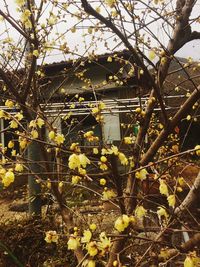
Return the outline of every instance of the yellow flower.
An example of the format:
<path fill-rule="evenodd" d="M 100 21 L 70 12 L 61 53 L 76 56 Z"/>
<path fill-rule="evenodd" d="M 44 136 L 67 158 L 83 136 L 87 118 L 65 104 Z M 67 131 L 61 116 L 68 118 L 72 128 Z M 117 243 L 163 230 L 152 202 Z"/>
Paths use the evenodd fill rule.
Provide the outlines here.
<path fill-rule="evenodd" d="M 37 130 L 32 130 L 31 132 L 31 136 L 33 139 L 37 139 L 39 135 Z"/>
<path fill-rule="evenodd" d="M 14 102 L 11 100 L 6 100 L 5 105 L 6 106 L 9 108 L 13 108 L 14 106 Z"/>
<path fill-rule="evenodd" d="M 26 9 L 25 9 L 21 15 L 21 21 L 24 23 L 28 21 L 31 14 L 30 10 Z"/>
<path fill-rule="evenodd" d="M 23 138 L 19 138 L 19 142 L 20 148 L 24 149 L 27 145 L 28 141 L 27 143 L 27 139 Z"/>
<path fill-rule="evenodd" d="M 70 237 L 67 243 L 69 251 L 70 250 L 75 250 L 80 246 L 79 239 L 74 237 Z"/>
<path fill-rule="evenodd" d="M 42 118 L 38 118 L 36 121 L 37 126 L 40 128 L 45 124 L 44 120 Z"/>
<path fill-rule="evenodd" d="M 14 182 L 15 177 L 14 173 L 10 170 L 6 172 L 2 179 L 2 182 L 5 187 L 7 187 L 12 183 Z"/>
<path fill-rule="evenodd" d="M 128 160 L 125 155 L 124 153 L 120 152 L 118 153 L 118 157 L 122 165 L 128 165 Z"/>
<path fill-rule="evenodd" d="M 79 156 L 76 154 L 72 154 L 71 156 L 70 154 L 68 165 L 70 169 L 75 170 L 75 169 L 80 167 L 80 163 Z"/>
<path fill-rule="evenodd" d="M 61 180 L 58 184 L 59 190 L 63 190 L 62 189 L 64 185 L 64 184 Z"/>
<path fill-rule="evenodd" d="M 30 20 L 29 19 L 25 21 L 24 24 L 25 28 L 27 29 L 31 29 L 32 28 L 32 24 Z"/>
<path fill-rule="evenodd" d="M 108 167 L 105 163 L 99 162 L 98 164 L 100 169 L 104 171 L 108 169 Z"/>
<path fill-rule="evenodd" d="M 112 62 L 112 57 L 109 56 L 107 59 L 107 62 Z"/>
<path fill-rule="evenodd" d="M 22 113 L 18 112 L 15 116 L 15 118 L 19 121 L 21 121 L 23 118 L 24 117 Z"/>
<path fill-rule="evenodd" d="M 14 147 L 14 142 L 13 141 L 9 141 L 8 145 L 8 149 L 9 147 L 10 149 Z"/>
<path fill-rule="evenodd" d="M 97 13 L 100 13 L 101 11 L 100 7 L 96 7 L 96 9 L 95 9 Z"/>
<path fill-rule="evenodd" d="M 78 171 L 80 175 L 85 176 L 86 174 L 86 170 L 82 168 L 78 168 Z"/>
<path fill-rule="evenodd" d="M 90 137 L 95 133 L 93 131 L 89 131 L 85 133 L 84 134 L 85 139 L 86 138 Z"/>
<path fill-rule="evenodd" d="M 97 227 L 95 223 L 93 223 L 89 225 L 89 227 L 91 231 L 95 231 Z"/>
<path fill-rule="evenodd" d="M 97 243 L 99 250 L 104 250 L 108 251 L 110 249 L 111 245 L 111 238 L 109 238 L 107 237 L 105 232 L 101 232 L 99 236 L 100 242 Z"/>
<path fill-rule="evenodd" d="M 187 121 L 191 120 L 191 115 L 187 115 L 186 120 L 189 120 Z"/>
<path fill-rule="evenodd" d="M 16 156 L 16 150 L 12 150 L 11 153 L 11 154 L 13 157 Z"/>
<path fill-rule="evenodd" d="M 22 170 L 24 169 L 22 164 L 17 163 L 15 166 L 15 171 L 20 172 L 24 171 Z"/>
<path fill-rule="evenodd" d="M 102 148 L 101 153 L 103 155 L 104 155 L 108 154 L 108 150 L 104 148 Z"/>
<path fill-rule="evenodd" d="M 39 57 L 39 51 L 37 50 L 33 50 L 33 54 L 35 57 Z"/>
<path fill-rule="evenodd" d="M 78 147 L 79 143 L 72 143 L 70 147 L 70 150 L 77 152 L 80 152 L 80 148 Z"/>
<path fill-rule="evenodd" d="M 84 230 L 83 237 L 81 239 L 81 243 L 89 243 L 92 237 L 92 234 L 90 230 Z"/>
<path fill-rule="evenodd" d="M 47 181 L 47 185 L 46 183 L 48 189 L 51 189 L 51 181 Z"/>
<path fill-rule="evenodd" d="M 165 248 L 164 248 L 162 249 L 161 250 L 159 256 L 160 257 L 165 260 L 163 261 L 166 261 L 169 257 L 169 250 Z"/>
<path fill-rule="evenodd" d="M 81 103 L 82 102 L 85 100 L 83 97 L 79 97 L 78 101 Z"/>
<path fill-rule="evenodd" d="M 142 181 L 146 179 L 147 177 L 148 172 L 147 172 L 145 168 L 141 170 L 137 172 L 136 172 L 135 176 L 136 178 L 141 180 Z"/>
<path fill-rule="evenodd" d="M 103 185 L 103 187 L 106 183 L 106 181 L 103 177 L 101 180 L 100 178 L 100 185 Z"/>
<path fill-rule="evenodd" d="M 52 140 L 55 138 L 55 132 L 54 131 L 50 131 L 48 135 L 49 139 Z"/>
<path fill-rule="evenodd" d="M 94 107 L 92 110 L 92 114 L 97 114 L 99 111 L 98 107 Z"/>
<path fill-rule="evenodd" d="M 106 106 L 104 102 L 100 102 L 99 105 L 99 109 L 101 109 L 101 110 L 105 108 Z"/>
<path fill-rule="evenodd" d="M 165 217 L 166 220 L 169 216 L 166 211 L 166 209 L 162 207 L 158 207 L 157 214 L 159 218 L 164 217 Z"/>
<path fill-rule="evenodd" d="M 108 152 L 110 153 L 108 154 L 113 154 L 117 156 L 119 153 L 118 148 L 115 146 L 113 144 L 111 148 L 110 148 Z"/>
<path fill-rule="evenodd" d="M 47 233 L 46 231 L 45 241 L 48 243 L 53 243 L 51 242 L 57 243 L 58 241 L 58 235 L 56 231 L 48 231 Z"/>
<path fill-rule="evenodd" d="M 135 215 L 137 218 L 141 218 L 145 216 L 147 212 L 147 210 L 142 206 L 137 206 L 135 210 Z"/>
<path fill-rule="evenodd" d="M 25 0 L 15 0 L 16 5 L 19 5 L 17 6 L 22 7 L 24 4 L 25 6 Z"/>
<path fill-rule="evenodd" d="M 169 206 L 174 208 L 176 201 L 175 195 L 169 195 L 167 199 Z"/>
<path fill-rule="evenodd" d="M 93 154 L 98 154 L 99 153 L 98 148 L 93 148 Z"/>
<path fill-rule="evenodd" d="M 185 181 L 183 177 L 178 177 L 178 183 L 181 187 L 182 186 L 185 184 Z"/>
<path fill-rule="evenodd" d="M 64 135 L 62 134 L 57 134 L 54 140 L 58 145 L 60 145 L 64 143 L 65 139 Z"/>
<path fill-rule="evenodd" d="M 87 164 L 90 164 L 90 161 L 85 154 L 79 154 L 78 158 L 79 156 L 80 165 L 84 168 L 86 168 Z"/>
<path fill-rule="evenodd" d="M 31 127 L 36 128 L 37 127 L 36 122 L 35 120 L 31 120 L 29 124 L 30 129 Z"/>
<path fill-rule="evenodd" d="M 167 185 L 164 180 L 160 179 L 159 183 L 160 182 L 159 190 L 162 195 L 168 196 L 169 194 Z"/>
<path fill-rule="evenodd" d="M 87 267 L 95 267 L 96 265 L 95 261 L 93 260 L 89 260 L 87 264 Z"/>
<path fill-rule="evenodd" d="M 15 120 L 11 120 L 13 121 L 10 121 L 10 127 L 14 129 L 18 128 L 18 124 Z"/>
<path fill-rule="evenodd" d="M 134 140 L 133 137 L 124 137 L 124 143 L 127 144 L 133 144 Z"/>
<path fill-rule="evenodd" d="M 196 151 L 196 155 L 199 156 L 200 156 L 200 145 L 197 145 L 196 144 L 195 149 L 198 149 Z"/>
<path fill-rule="evenodd" d="M 119 232 L 123 232 L 129 225 L 130 220 L 128 216 L 127 215 L 123 215 L 119 217 L 118 217 L 116 221 L 115 222 L 114 226 L 117 231 Z"/>
<path fill-rule="evenodd" d="M 184 262 L 184 267 L 195 267 L 195 265 L 192 257 L 188 256 L 187 256 Z"/>
<path fill-rule="evenodd" d="M 81 179 L 81 177 L 79 176 L 72 176 L 72 178 L 71 183 L 74 184 L 78 184 L 78 183 Z"/>
<path fill-rule="evenodd" d="M 100 161 L 104 163 L 107 162 L 107 158 L 105 156 L 101 156 L 100 160 L 102 160 Z"/>
<path fill-rule="evenodd" d="M 141 114 L 141 110 L 142 111 L 140 107 L 139 107 L 135 109 L 135 112 L 139 114 L 140 112 Z"/>
<path fill-rule="evenodd" d="M 103 193 L 102 196 L 103 201 L 104 200 L 108 200 L 114 197 L 116 197 L 116 193 L 111 189 L 109 189 L 105 188 Z"/>
<path fill-rule="evenodd" d="M 56 16 L 52 14 L 48 19 L 48 23 L 51 27 L 52 26 L 55 24 L 56 24 L 57 20 L 57 17 Z"/>
<path fill-rule="evenodd" d="M 149 58 L 150 60 L 154 60 L 156 56 L 154 51 L 152 49 L 149 53 Z"/>
<path fill-rule="evenodd" d="M 105 2 L 109 7 L 113 7 L 116 1 L 117 0 L 105 0 Z"/>
<path fill-rule="evenodd" d="M 2 177 L 5 176 L 6 171 L 7 170 L 1 167 L 0 168 L 0 178 L 4 178 Z"/>
<path fill-rule="evenodd" d="M 93 256 L 97 255 L 98 251 L 96 242 L 93 241 L 93 242 L 88 243 L 87 247 L 86 247 L 88 251 L 89 255 L 93 257 Z"/>

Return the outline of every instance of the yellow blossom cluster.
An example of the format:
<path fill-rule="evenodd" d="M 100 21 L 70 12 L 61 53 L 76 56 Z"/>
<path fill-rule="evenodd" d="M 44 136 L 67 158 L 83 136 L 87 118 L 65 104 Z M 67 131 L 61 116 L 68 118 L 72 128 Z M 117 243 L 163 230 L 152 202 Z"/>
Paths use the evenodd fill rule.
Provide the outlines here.
<path fill-rule="evenodd" d="M 24 137 L 20 136 L 19 139 L 19 145 L 21 149 L 25 149 L 28 143 L 28 140 Z"/>
<path fill-rule="evenodd" d="M 159 190 L 162 195 L 169 196 L 168 187 L 166 183 L 163 179 L 160 179 L 159 183 L 160 182 Z"/>
<path fill-rule="evenodd" d="M 14 182 L 15 177 L 14 173 L 12 169 L 7 170 L 2 167 L 0 169 L 0 175 L 1 181 L 4 186 L 4 187 L 8 187 L 10 184 Z"/>
<path fill-rule="evenodd" d="M 92 223 L 89 227 L 91 229 L 84 230 L 82 236 L 79 235 L 77 227 L 74 227 L 74 233 L 72 236 L 71 234 L 67 243 L 69 251 L 70 250 L 76 250 L 81 246 L 83 246 L 87 251 L 89 256 L 92 257 L 96 256 L 98 253 L 102 255 L 103 255 L 110 250 L 111 244 L 111 238 L 108 238 L 105 232 L 100 233 L 99 236 L 99 240 L 95 240 L 95 241 L 92 240 L 93 234 L 93 233 L 96 229 L 96 224 Z M 89 262 L 87 259 L 85 263 L 87 263 Z M 94 266 L 96 265 L 92 265 L 90 266 Z"/>
<path fill-rule="evenodd" d="M 59 133 L 57 133 L 54 139 L 55 143 L 58 145 L 60 145 L 64 143 L 65 139 L 64 135 Z"/>
<path fill-rule="evenodd" d="M 169 216 L 165 208 L 163 207 L 158 207 L 157 214 L 159 218 L 162 218 L 167 219 Z"/>
<path fill-rule="evenodd" d="M 31 12 L 29 9 L 26 9 L 22 11 L 21 18 L 20 17 L 21 21 L 25 27 L 26 29 L 30 29 L 32 26 L 32 24 L 30 20 Z"/>
<path fill-rule="evenodd" d="M 147 210 L 142 206 L 140 205 L 136 207 L 135 212 L 135 216 L 140 219 L 141 218 L 145 216 L 147 212 Z"/>
<path fill-rule="evenodd" d="M 74 175 L 73 177 L 72 175 L 71 183 L 75 185 L 76 184 L 78 184 L 81 179 L 81 177 L 76 175 Z"/>
<path fill-rule="evenodd" d="M 97 106 L 92 108 L 92 114 L 96 119 L 97 122 L 103 122 L 103 115 L 101 113 L 102 110 L 105 109 L 105 104 L 102 102 L 100 102 Z"/>
<path fill-rule="evenodd" d="M 70 250 L 77 250 L 77 249 L 80 245 L 80 238 L 79 238 L 75 236 L 70 236 L 70 237 L 67 243 L 69 251 Z"/>
<path fill-rule="evenodd" d="M 105 2 L 108 6 L 112 8 L 116 2 L 116 0 L 105 0 Z"/>
<path fill-rule="evenodd" d="M 128 227 L 130 222 L 131 222 L 132 219 L 127 215 L 123 214 L 122 216 L 118 217 L 116 221 L 115 222 L 114 226 L 115 228 L 118 232 L 122 232 Z"/>
<path fill-rule="evenodd" d="M 73 170 L 77 169 L 86 168 L 87 165 L 90 164 L 90 161 L 85 154 L 77 154 L 73 153 L 69 158 L 68 163 L 69 168 Z"/>
<path fill-rule="evenodd" d="M 5 102 L 5 106 L 9 108 L 13 108 L 15 104 L 14 103 L 12 100 L 7 99 Z"/>
<path fill-rule="evenodd" d="M 27 1 L 23 0 L 15 0 L 16 5 L 20 7 L 21 7 L 26 4 L 24 3 Z"/>
<path fill-rule="evenodd" d="M 109 189 L 106 187 L 105 186 L 102 196 L 102 200 L 108 200 L 117 196 L 115 192 L 111 189 Z"/>
<path fill-rule="evenodd" d="M 124 137 L 124 143 L 128 145 L 131 144 L 133 144 L 135 140 L 135 137 L 131 136 L 127 136 L 129 137 Z"/>
<path fill-rule="evenodd" d="M 98 248 L 103 254 L 108 251 L 110 250 L 111 244 L 111 238 L 108 238 L 105 232 L 101 232 L 103 233 L 100 233 L 99 238 L 100 241 L 97 244 Z"/>
<path fill-rule="evenodd" d="M 135 177 L 140 180 L 142 181 L 146 179 L 148 174 L 147 170 L 144 168 L 142 169 L 141 170 L 136 172 Z"/>
<path fill-rule="evenodd" d="M 128 165 L 128 160 L 124 153 L 120 152 L 119 151 L 117 147 L 113 145 L 112 144 L 111 148 L 105 149 L 104 147 L 101 151 L 101 155 L 102 155 L 100 159 L 100 162 L 98 163 L 101 170 L 106 170 L 108 169 L 107 158 L 106 159 L 105 155 L 112 155 L 112 154 L 116 156 L 118 156 L 118 158 L 121 164 L 124 165 Z"/>
<path fill-rule="evenodd" d="M 81 239 L 81 243 L 89 243 L 92 237 L 92 232 L 89 230 L 84 230 L 83 235 L 83 237 Z"/>
<path fill-rule="evenodd" d="M 77 153 L 81 152 L 79 145 L 79 143 L 72 143 L 69 149 L 72 151 L 76 152 Z"/>
<path fill-rule="evenodd" d="M 60 133 L 56 133 L 55 131 L 51 130 L 48 135 L 49 139 L 53 141 L 59 146 L 64 143 L 65 139 L 64 135 Z"/>
<path fill-rule="evenodd" d="M 31 120 L 29 124 L 29 128 L 31 128 L 31 133 L 30 131 L 31 138 L 36 139 L 39 137 L 39 133 L 37 129 L 38 126 L 38 128 L 42 128 L 42 127 L 45 123 L 43 119 L 42 118 L 38 118 L 34 120 Z"/>
<path fill-rule="evenodd" d="M 15 167 L 15 171 L 18 172 L 22 172 L 24 169 L 23 165 L 19 163 L 16 163 Z"/>
<path fill-rule="evenodd" d="M 84 138 L 88 139 L 86 140 L 90 142 L 99 141 L 99 137 L 95 136 L 94 137 L 94 132 L 93 131 L 89 131 L 85 133 L 84 134 Z"/>

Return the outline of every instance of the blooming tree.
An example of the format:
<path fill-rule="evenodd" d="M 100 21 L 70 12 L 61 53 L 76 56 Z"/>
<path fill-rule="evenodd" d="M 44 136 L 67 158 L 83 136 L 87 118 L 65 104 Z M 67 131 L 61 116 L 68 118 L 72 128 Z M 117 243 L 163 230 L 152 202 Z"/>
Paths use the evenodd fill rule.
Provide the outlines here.
<path fill-rule="evenodd" d="M 178 144 L 178 125 L 182 119 L 191 122 L 198 122 L 199 95 L 198 74 L 199 64 L 190 58 L 183 64 L 175 55 L 185 44 L 200 38 L 200 33 L 193 29 L 199 24 L 199 14 L 194 14 L 199 1 L 189 0 L 178 0 L 173 2 L 166 0 L 132 1 L 116 0 L 46 1 L 16 0 L 16 11 L 7 1 L 0 11 L 2 28 L 1 37 L 1 61 L 0 68 L 2 103 L 3 107 L 0 113 L 0 118 L 8 123 L 8 127 L 4 130 L 5 134 L 12 132 L 14 137 L 2 149 L 1 174 L 1 182 L 5 188 L 13 183 L 17 174 L 24 173 L 29 175 L 30 198 L 35 205 L 30 212 L 38 212 L 36 208 L 40 203 L 40 185 L 52 192 L 58 202 L 61 214 L 68 232 L 64 233 L 68 238 L 66 247 L 74 252 L 79 266 L 95 266 L 99 263 L 103 266 L 124 266 L 124 256 L 137 245 L 134 240 L 149 240 L 150 244 L 145 252 L 132 253 L 130 257 L 135 257 L 134 266 L 140 266 L 148 260 L 154 265 L 161 261 L 168 261 L 181 253 L 186 254 L 184 266 L 195 266 L 198 259 L 195 247 L 199 242 L 199 233 L 177 248 L 161 240 L 170 230 L 174 231 L 176 223 L 184 227 L 183 214 L 196 200 L 200 185 L 199 174 L 181 206 L 177 196 L 188 182 L 182 177 L 170 175 L 170 169 L 179 162 L 179 158 L 189 153 L 196 153 L 199 157 L 199 145 L 185 152 L 180 152 Z M 76 95 L 69 96 L 63 87 L 64 82 L 74 75 L 83 83 L 83 90 L 92 92 L 96 97 L 95 86 L 87 76 L 87 70 L 83 68 L 86 61 L 95 61 L 98 57 L 96 52 L 108 52 L 106 62 L 124 62 L 125 68 L 108 78 L 118 86 L 127 86 L 132 79 L 136 80 L 141 93 L 149 95 L 145 107 L 141 101 L 139 107 L 132 111 L 132 124 L 136 122 L 140 125 L 136 136 L 127 129 L 120 146 L 104 144 L 100 146 L 92 145 L 100 139 L 93 131 L 83 131 L 82 138 L 91 144 L 88 150 L 78 142 L 69 143 L 69 134 L 72 128 L 78 126 L 71 117 L 75 106 L 74 102 L 84 103 L 84 96 Z M 78 209 L 74 213 L 69 209 L 65 193 L 71 187 L 88 190 L 103 202 L 110 202 L 119 209 L 112 227 L 112 233 L 99 229 L 96 222 L 79 223 Z M 60 82 L 53 90 L 45 72 L 46 64 L 52 58 L 56 61 L 71 61 L 70 69 L 65 70 Z M 179 91 L 184 92 L 185 97 L 179 109 L 172 113 L 168 112 L 164 96 L 171 91 L 175 96 Z M 154 204 L 152 209 L 158 222 L 155 237 L 141 237 L 140 233 L 146 231 L 144 226 L 145 218 L 151 216 L 150 202 Z M 89 104 L 90 114 L 101 127 L 104 123 L 105 103 L 96 101 L 96 104 Z M 59 242 L 59 234 L 49 229 L 45 236 L 46 243 Z M 164 204 L 150 199 L 151 190 L 146 190 L 153 185 L 157 186 L 157 194 L 164 200 Z M 48 110 L 58 98 L 64 104 L 57 108 L 56 115 L 49 115 Z M 56 124 L 57 119 L 62 118 L 67 126 L 68 134 L 64 135 Z M 118 55 L 118 50 L 124 50 L 130 55 L 128 60 Z M 63 115 L 66 104 L 70 106 L 71 112 Z M 177 69 L 170 70 L 171 62 L 176 62 Z M 179 71 L 183 72 L 184 79 L 177 78 Z M 154 250 L 154 244 L 159 244 L 159 252 Z M 154 112 L 159 106 L 160 112 L 159 116 Z M 105 80 L 99 86 L 104 86 L 109 82 Z M 148 144 L 144 141 L 147 136 L 150 140 Z M 97 173 L 98 179 L 94 174 L 91 169 Z M 159 30 L 159 35 L 154 33 Z"/>

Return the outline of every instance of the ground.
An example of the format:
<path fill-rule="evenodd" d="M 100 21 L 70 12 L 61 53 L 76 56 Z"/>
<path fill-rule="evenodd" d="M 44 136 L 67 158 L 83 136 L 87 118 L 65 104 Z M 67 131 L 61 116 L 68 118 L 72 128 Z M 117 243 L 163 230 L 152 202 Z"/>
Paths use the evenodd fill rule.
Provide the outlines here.
<path fill-rule="evenodd" d="M 61 239 L 58 245 L 48 244 L 44 241 L 45 231 L 52 230 L 60 231 L 62 224 L 61 217 L 55 211 L 57 206 L 53 205 L 54 212 L 52 212 L 52 205 L 49 210 L 48 205 L 43 205 L 43 219 L 29 219 L 27 211 L 27 185 L 16 185 L 5 190 L 1 190 L 0 205 L 0 267 L 15 267 L 20 265 L 14 257 L 16 257 L 23 264 L 20 266 L 29 267 L 34 267 L 38 266 L 45 267 L 72 267 L 76 266 L 75 260 L 73 254 L 67 250 L 67 238 L 65 237 Z M 113 222 L 119 214 L 117 210 L 113 210 L 113 206 L 111 207 L 106 203 L 96 203 L 94 198 L 89 206 L 86 201 L 79 209 L 82 221 L 94 222 L 103 230 L 110 233 L 113 229 Z M 181 173 L 183 177 L 189 179 L 191 184 L 199 170 L 198 166 L 191 165 L 190 167 L 185 167 L 175 173 Z M 154 233 L 149 233 L 150 236 L 140 233 L 138 237 L 142 238 L 137 242 L 140 252 L 147 247 L 149 243 L 141 240 L 148 238 L 153 238 Z M 139 253 L 135 250 L 130 252 L 130 254 L 135 256 Z M 177 238 L 174 236 L 171 242 L 175 242 Z M 182 266 L 182 262 L 181 264 L 169 265 L 172 266 Z M 133 266 L 129 264 L 128 266 Z"/>

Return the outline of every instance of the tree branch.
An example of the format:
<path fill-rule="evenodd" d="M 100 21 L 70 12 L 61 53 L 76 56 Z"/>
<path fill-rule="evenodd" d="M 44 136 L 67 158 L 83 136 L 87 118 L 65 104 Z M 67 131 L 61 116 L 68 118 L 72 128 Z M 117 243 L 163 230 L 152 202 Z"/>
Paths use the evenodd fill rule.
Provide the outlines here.
<path fill-rule="evenodd" d="M 199 85 L 198 90 L 195 90 L 192 94 L 178 111 L 174 116 L 171 121 L 170 123 L 169 121 L 168 127 L 164 128 L 154 142 L 150 147 L 143 157 L 140 162 L 141 165 L 145 165 L 150 161 L 151 161 L 153 157 L 156 153 L 157 151 L 166 139 L 169 134 L 171 133 L 178 123 L 187 113 L 192 107 L 196 101 L 200 98 L 200 87 Z"/>
<path fill-rule="evenodd" d="M 180 206 L 175 209 L 175 215 L 181 217 L 183 213 L 193 205 L 194 205 L 197 200 L 199 199 L 200 193 L 200 172 L 199 172 L 196 178 L 194 183 L 185 199 L 184 200 L 180 205 Z"/>

